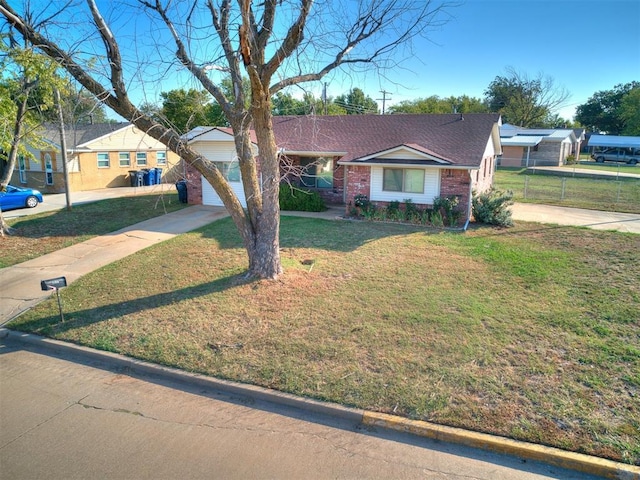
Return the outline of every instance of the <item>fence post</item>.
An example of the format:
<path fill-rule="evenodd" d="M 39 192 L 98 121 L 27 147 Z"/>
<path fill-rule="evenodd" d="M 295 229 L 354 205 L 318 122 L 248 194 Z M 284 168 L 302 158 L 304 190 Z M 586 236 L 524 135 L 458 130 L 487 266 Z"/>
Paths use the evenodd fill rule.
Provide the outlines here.
<path fill-rule="evenodd" d="M 617 196 L 616 203 L 620 203 L 621 190 L 622 182 L 623 181 L 618 181 L 617 184 L 618 182 Z"/>
<path fill-rule="evenodd" d="M 565 197 L 566 177 L 562 177 L 561 193 L 561 197 L 560 200 L 564 200 L 565 198 Z"/>
<path fill-rule="evenodd" d="M 524 199 L 527 199 L 527 191 L 528 187 L 529 177 L 528 175 L 525 175 L 524 193 Z"/>

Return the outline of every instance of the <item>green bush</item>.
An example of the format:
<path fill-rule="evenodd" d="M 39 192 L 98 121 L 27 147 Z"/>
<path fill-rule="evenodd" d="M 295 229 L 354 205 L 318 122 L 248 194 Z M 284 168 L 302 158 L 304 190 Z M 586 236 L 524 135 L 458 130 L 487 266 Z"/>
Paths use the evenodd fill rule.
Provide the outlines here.
<path fill-rule="evenodd" d="M 323 200 L 317 192 L 312 192 L 308 190 L 304 190 L 285 183 L 280 185 L 279 198 L 280 210 L 319 212 L 327 210 L 327 208 Z"/>
<path fill-rule="evenodd" d="M 450 227 L 456 226 L 463 213 L 460 209 L 457 208 L 459 204 L 459 197 L 454 195 L 446 197 L 436 197 L 433 202 L 433 207 L 434 211 L 441 214 L 443 223 L 447 222 Z"/>
<path fill-rule="evenodd" d="M 478 194 L 474 193 L 472 201 L 472 209 L 474 218 L 477 222 L 507 227 L 513 225 L 512 217 L 512 213 L 509 208 L 513 203 L 513 192 L 509 191 L 505 192 L 496 190 L 492 188 L 489 191 Z"/>

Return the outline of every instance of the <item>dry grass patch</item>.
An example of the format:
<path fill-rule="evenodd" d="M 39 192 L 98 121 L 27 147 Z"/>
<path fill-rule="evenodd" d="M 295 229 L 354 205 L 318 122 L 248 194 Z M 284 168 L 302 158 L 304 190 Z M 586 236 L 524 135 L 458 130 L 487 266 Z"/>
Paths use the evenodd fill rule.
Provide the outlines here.
<path fill-rule="evenodd" d="M 286 273 L 277 281 L 245 282 L 242 277 L 247 261 L 231 221 L 227 219 L 149 249 L 83 278 L 63 292 L 67 322 L 58 322 L 55 303 L 45 303 L 19 319 L 14 327 L 194 371 L 339 403 L 508 436 L 633 463 L 640 462 L 640 406 L 640 349 L 638 313 L 640 306 L 638 236 L 569 228 L 549 228 L 524 224 L 508 230 L 478 228 L 466 233 L 432 232 L 401 225 L 325 221 L 288 217 L 282 219 L 282 252 Z"/>

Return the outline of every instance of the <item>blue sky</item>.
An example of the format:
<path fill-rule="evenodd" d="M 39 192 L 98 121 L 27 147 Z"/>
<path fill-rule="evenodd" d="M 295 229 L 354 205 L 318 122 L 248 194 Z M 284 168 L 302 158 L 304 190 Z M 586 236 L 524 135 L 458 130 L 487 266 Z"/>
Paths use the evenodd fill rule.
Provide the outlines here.
<path fill-rule="evenodd" d="M 612 89 L 616 85 L 640 80 L 640 0 L 462 0 L 461 5 L 449 10 L 451 17 L 448 23 L 432 31 L 428 40 L 421 40 L 414 45 L 413 54 L 403 64 L 404 68 L 389 72 L 384 79 L 374 70 L 359 75 L 334 72 L 324 79 L 328 84 L 328 95 L 335 97 L 357 86 L 374 99 L 382 98 L 381 90 L 389 91 L 387 107 L 397 102 L 435 95 L 442 97 L 465 95 L 482 98 L 485 90 L 496 76 L 505 75 L 507 66 L 532 78 L 540 74 L 552 77 L 557 85 L 568 90 L 571 96 L 564 107 L 558 113 L 565 118 L 572 118 L 577 105 L 584 104 L 596 91 Z M 131 96 L 136 101 L 160 102 L 159 92 L 181 87 L 200 88 L 193 80 L 182 76 L 174 69 L 165 70 L 158 68 L 151 82 L 150 75 L 154 69 L 144 70 L 145 87 Z M 162 28 L 152 35 L 144 32 L 148 26 L 144 17 L 139 17 L 133 25 L 130 18 L 117 9 L 106 15 L 115 27 L 128 35 L 134 48 L 128 50 L 128 54 L 143 55 L 157 39 L 155 35 L 167 35 Z M 173 45 L 168 37 L 160 37 L 166 47 L 165 58 L 173 60 Z M 317 82 L 302 87 L 320 97 L 323 84 Z M 106 13 L 112 1 L 99 0 Z"/>
<path fill-rule="evenodd" d="M 435 95 L 442 97 L 464 95 L 483 97 L 483 92 L 496 76 L 505 74 L 505 67 L 509 66 L 534 78 L 539 73 L 552 77 L 556 84 L 567 89 L 572 96 L 560 113 L 565 119 L 573 117 L 576 105 L 585 103 L 596 91 L 612 89 L 617 84 L 640 80 L 640 0 L 467 0 L 464 4 L 450 11 L 453 18 L 448 23 L 430 34 L 431 42 L 423 41 L 416 46 L 416 59 L 405 66 L 412 71 L 400 72 L 395 79 L 399 84 L 371 77 L 364 79 L 364 91 L 373 98 L 381 98 L 380 90 L 388 90 L 392 99 L 387 105 L 400 101 Z M 330 95 L 340 95 L 343 87 L 336 81 L 329 85 Z M 346 90 L 352 85 L 347 81 Z"/>

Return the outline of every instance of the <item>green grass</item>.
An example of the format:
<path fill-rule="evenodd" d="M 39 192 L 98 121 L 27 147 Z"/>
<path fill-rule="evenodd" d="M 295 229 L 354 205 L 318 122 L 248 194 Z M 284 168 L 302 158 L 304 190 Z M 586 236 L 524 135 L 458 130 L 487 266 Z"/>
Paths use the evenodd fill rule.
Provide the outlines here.
<path fill-rule="evenodd" d="M 0 268 L 17 264 L 89 239 L 96 236 L 106 234 L 145 220 L 186 207 L 178 199 L 177 193 L 165 193 L 161 195 L 145 195 L 104 200 L 97 202 L 74 206 L 71 211 L 63 210 L 47 212 L 9 220 L 6 222 L 14 229 L 13 234 L 0 239 Z"/>
<path fill-rule="evenodd" d="M 497 189 L 514 191 L 514 200 L 518 202 L 540 203 L 563 206 L 608 211 L 635 213 L 640 213 L 640 179 L 626 178 L 597 179 L 561 176 L 539 172 L 534 174 L 528 173 L 522 168 L 500 168 L 496 171 L 494 184 Z"/>
<path fill-rule="evenodd" d="M 66 322 L 60 324 L 55 301 L 45 302 L 13 322 L 12 327 L 221 378 L 256 384 L 308 397 L 526 440 L 632 463 L 640 463 L 640 323 L 640 267 L 637 235 L 525 224 L 509 229 L 474 228 L 465 234 L 427 230 L 395 224 L 326 221 L 293 217 L 282 217 L 281 245 L 285 274 L 277 281 L 245 282 L 242 275 L 248 262 L 230 218 L 157 245 L 86 276 L 62 291 Z"/>

